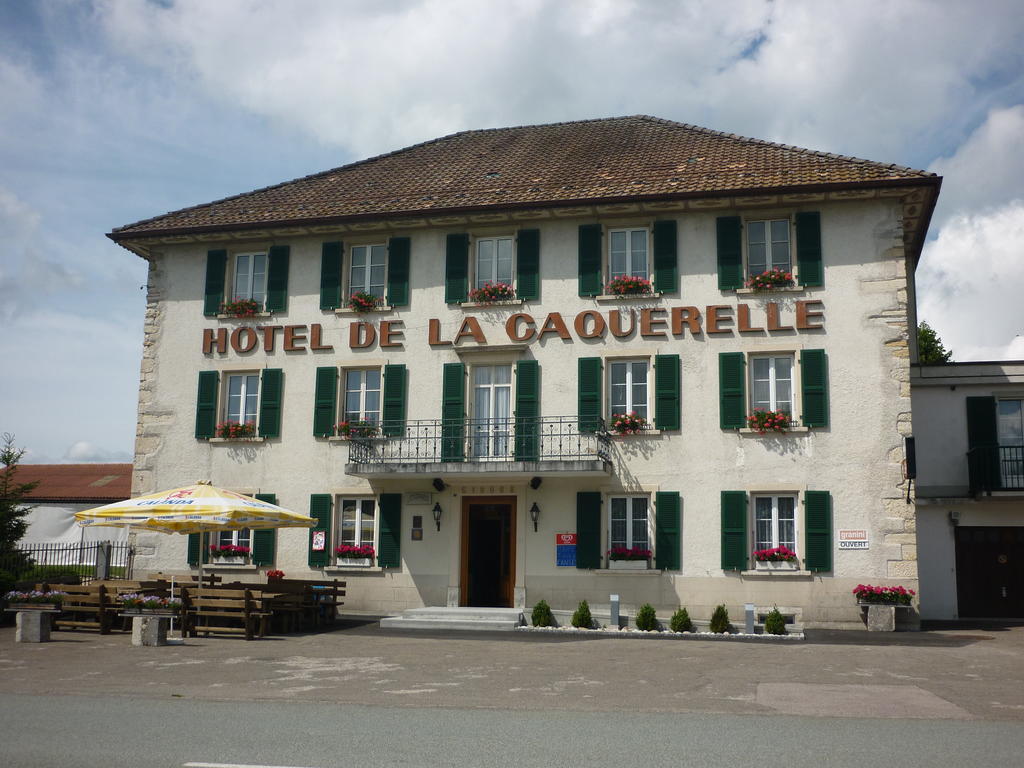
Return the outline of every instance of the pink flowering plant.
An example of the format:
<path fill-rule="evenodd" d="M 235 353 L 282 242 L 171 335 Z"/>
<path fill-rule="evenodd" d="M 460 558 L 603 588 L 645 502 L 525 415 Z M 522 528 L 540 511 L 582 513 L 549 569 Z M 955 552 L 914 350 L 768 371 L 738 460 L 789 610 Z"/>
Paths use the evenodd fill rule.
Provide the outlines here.
<path fill-rule="evenodd" d="M 47 591 L 32 590 L 28 591 L 9 591 L 4 596 L 5 601 L 10 604 L 36 604 L 43 605 L 48 604 L 59 605 L 66 593 L 58 591 Z"/>
<path fill-rule="evenodd" d="M 377 436 L 378 431 L 378 427 L 375 423 L 363 420 L 346 420 L 341 422 L 337 426 L 337 434 L 342 437 L 349 438 L 365 438 Z"/>
<path fill-rule="evenodd" d="M 218 313 L 236 317 L 254 317 L 261 311 L 261 307 L 260 303 L 252 299 L 236 299 L 236 300 L 222 303 Z"/>
<path fill-rule="evenodd" d="M 608 560 L 649 560 L 653 554 L 651 550 L 646 548 L 636 547 L 629 548 L 620 546 L 618 547 L 613 547 L 607 551 Z"/>
<path fill-rule="evenodd" d="M 750 429 L 756 431 L 760 434 L 765 434 L 769 432 L 785 433 L 791 427 L 791 422 L 789 414 L 781 410 L 774 411 L 757 408 L 747 417 L 747 424 Z"/>
<path fill-rule="evenodd" d="M 627 275 L 621 275 L 611 279 L 606 286 L 606 294 L 621 296 L 630 295 L 647 295 L 653 293 L 653 286 L 650 280 L 644 278 Z"/>
<path fill-rule="evenodd" d="M 380 305 L 382 299 L 364 291 L 358 291 L 350 295 L 347 304 L 348 308 L 360 313 L 371 312 Z"/>
<path fill-rule="evenodd" d="M 515 299 L 515 292 L 512 286 L 503 282 L 493 282 L 488 281 L 481 287 L 470 291 L 469 296 L 469 300 L 473 302 L 486 303 L 511 300 Z"/>
<path fill-rule="evenodd" d="M 211 545 L 209 548 L 210 553 L 214 558 L 225 557 L 249 557 L 251 550 L 248 546 L 232 545 L 228 545 Z"/>
<path fill-rule="evenodd" d="M 279 580 L 284 578 L 285 574 L 282 570 L 276 569 L 271 569 L 266 572 L 267 580 Z"/>
<path fill-rule="evenodd" d="M 649 424 L 645 418 L 634 411 L 627 414 L 612 413 L 611 424 L 612 430 L 619 434 L 637 434 L 649 428 Z"/>
<path fill-rule="evenodd" d="M 785 287 L 791 287 L 794 283 L 794 279 L 792 273 L 777 267 L 774 267 L 765 271 L 758 275 L 754 275 L 747 280 L 746 287 L 758 291 L 768 291 Z"/>
<path fill-rule="evenodd" d="M 797 558 L 797 553 L 785 546 L 779 546 L 774 548 L 755 550 L 752 553 L 755 560 L 761 562 L 794 562 Z"/>
<path fill-rule="evenodd" d="M 178 611 L 182 608 L 182 601 L 176 598 L 161 597 L 139 593 L 129 593 L 118 597 L 123 609 L 135 610 L 146 609 L 144 610 Z"/>
<path fill-rule="evenodd" d="M 375 557 L 375 548 L 371 545 L 349 545 L 343 544 L 336 547 L 335 552 L 338 557 L 344 558 L 363 559 L 367 558 L 371 559 Z"/>
<path fill-rule="evenodd" d="M 240 422 L 223 422 L 217 425 L 216 432 L 217 437 L 227 439 L 238 439 L 255 437 L 256 432 L 256 425 L 252 422 L 238 423 Z"/>
<path fill-rule="evenodd" d="M 916 593 L 901 586 L 878 586 L 858 584 L 852 591 L 859 603 L 899 605 L 910 605 Z"/>

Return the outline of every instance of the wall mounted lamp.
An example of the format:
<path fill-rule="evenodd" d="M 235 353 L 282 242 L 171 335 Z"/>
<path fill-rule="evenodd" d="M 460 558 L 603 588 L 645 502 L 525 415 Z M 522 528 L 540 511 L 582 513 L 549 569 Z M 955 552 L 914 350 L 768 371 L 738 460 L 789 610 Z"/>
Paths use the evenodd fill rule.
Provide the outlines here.
<path fill-rule="evenodd" d="M 529 485 L 531 489 L 535 490 L 539 488 L 542 482 L 542 477 L 536 476 L 529 481 Z"/>
<path fill-rule="evenodd" d="M 446 486 L 444 482 L 441 478 L 434 478 L 432 481 L 432 485 L 436 491 L 441 492 L 445 490 Z"/>
<path fill-rule="evenodd" d="M 440 524 L 442 512 L 442 509 L 439 503 L 435 503 L 435 504 L 432 510 L 433 516 L 436 526 L 438 533 L 440 530 Z"/>
<path fill-rule="evenodd" d="M 534 502 L 531 507 L 529 511 L 530 518 L 534 525 L 535 533 L 538 529 L 538 523 L 540 512 L 540 510 L 536 502 Z"/>

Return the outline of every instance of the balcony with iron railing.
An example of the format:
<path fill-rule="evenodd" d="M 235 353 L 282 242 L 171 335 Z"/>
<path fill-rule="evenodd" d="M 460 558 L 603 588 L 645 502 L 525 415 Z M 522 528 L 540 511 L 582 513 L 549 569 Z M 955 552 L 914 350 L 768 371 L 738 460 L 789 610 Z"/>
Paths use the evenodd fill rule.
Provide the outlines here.
<path fill-rule="evenodd" d="M 350 438 L 349 443 L 349 460 L 345 470 L 347 474 L 364 477 L 401 476 L 420 474 L 471 474 L 484 477 L 502 477 L 522 473 L 538 475 L 608 475 L 611 469 L 609 436 L 602 421 L 596 420 L 592 430 L 579 428 L 580 420 L 575 416 L 533 418 L 413 420 L 381 425 L 381 436 Z"/>
<path fill-rule="evenodd" d="M 1024 445 L 991 445 L 972 448 L 967 454 L 970 488 L 971 495 L 990 495 L 994 492 L 1024 492 Z"/>

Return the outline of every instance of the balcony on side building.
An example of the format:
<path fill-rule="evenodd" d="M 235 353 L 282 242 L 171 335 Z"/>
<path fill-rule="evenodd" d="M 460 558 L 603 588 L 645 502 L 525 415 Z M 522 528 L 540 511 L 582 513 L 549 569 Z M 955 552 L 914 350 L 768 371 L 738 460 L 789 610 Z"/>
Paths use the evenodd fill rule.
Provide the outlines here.
<path fill-rule="evenodd" d="M 354 438 L 349 441 L 349 461 L 345 469 L 346 474 L 367 478 L 404 477 L 415 475 L 471 475 L 483 478 L 501 478 L 523 473 L 539 476 L 607 476 L 611 472 L 610 439 L 602 421 L 597 419 L 580 430 L 580 418 L 573 416 L 529 418 L 411 420 L 391 425 L 384 423 L 381 437 Z"/>
<path fill-rule="evenodd" d="M 1001 492 L 1024 493 L 1024 445 L 991 445 L 972 448 L 967 453 L 970 488 L 971 495 L 990 495 Z"/>

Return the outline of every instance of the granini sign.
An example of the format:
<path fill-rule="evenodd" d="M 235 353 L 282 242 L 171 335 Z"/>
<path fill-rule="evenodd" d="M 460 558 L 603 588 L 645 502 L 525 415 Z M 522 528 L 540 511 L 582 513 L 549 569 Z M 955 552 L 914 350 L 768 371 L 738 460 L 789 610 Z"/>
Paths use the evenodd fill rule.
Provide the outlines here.
<path fill-rule="evenodd" d="M 747 304 L 728 305 L 688 306 L 599 311 L 585 310 L 568 319 L 557 311 L 540 318 L 525 312 L 512 313 L 504 323 L 504 334 L 508 342 L 525 344 L 553 337 L 569 342 L 574 339 L 629 338 L 637 335 L 645 339 L 664 339 L 700 335 L 764 334 L 821 331 L 824 327 L 823 302 L 815 300 L 797 300 L 791 316 L 784 316 L 779 304 L 773 301 L 753 308 Z M 260 348 L 268 354 L 279 348 L 286 352 L 334 350 L 333 344 L 325 343 L 322 324 L 305 325 L 266 325 L 203 329 L 202 354 L 226 354 L 229 348 L 236 353 L 245 354 Z M 378 324 L 362 320 L 349 323 L 348 346 L 353 349 L 365 349 L 378 345 L 383 348 L 404 348 L 407 330 L 403 320 L 381 320 Z M 440 319 L 430 318 L 427 329 L 427 344 L 434 348 L 457 346 L 471 340 L 476 346 L 496 343 L 495 339 L 488 339 L 476 315 L 465 315 L 453 335 L 446 338 Z"/>

